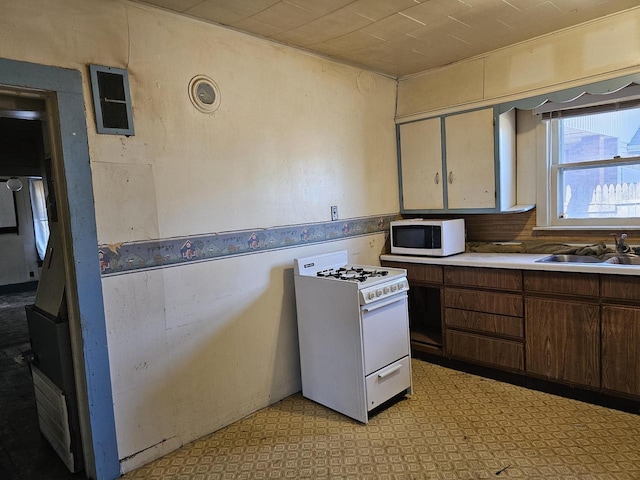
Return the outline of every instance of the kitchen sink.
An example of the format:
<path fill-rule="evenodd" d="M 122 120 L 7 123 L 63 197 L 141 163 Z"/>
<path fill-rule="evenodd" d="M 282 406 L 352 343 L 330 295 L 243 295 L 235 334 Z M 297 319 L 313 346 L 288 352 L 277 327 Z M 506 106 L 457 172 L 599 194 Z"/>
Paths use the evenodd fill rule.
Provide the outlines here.
<path fill-rule="evenodd" d="M 606 260 L 606 263 L 612 264 L 627 265 L 640 265 L 640 256 L 628 255 L 620 255 L 618 256 L 613 256 Z"/>
<path fill-rule="evenodd" d="M 536 261 L 540 263 L 600 263 L 622 265 L 640 265 L 640 256 L 634 255 L 617 255 L 604 259 L 598 257 L 585 255 L 563 254 L 554 254 Z"/>
<path fill-rule="evenodd" d="M 537 260 L 537 262 L 544 263 L 603 263 L 604 260 L 594 256 L 583 255 L 565 254 L 555 254 L 544 258 Z"/>

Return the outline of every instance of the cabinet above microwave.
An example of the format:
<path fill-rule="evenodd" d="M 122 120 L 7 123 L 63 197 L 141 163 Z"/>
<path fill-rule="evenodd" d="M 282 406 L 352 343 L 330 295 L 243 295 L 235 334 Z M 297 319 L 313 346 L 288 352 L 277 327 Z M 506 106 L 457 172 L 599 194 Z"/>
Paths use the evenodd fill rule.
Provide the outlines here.
<path fill-rule="evenodd" d="M 489 107 L 401 124 L 397 126 L 401 213 L 490 213 L 528 210 L 531 206 L 518 206 L 516 199 L 516 116 L 514 108 L 501 114 L 496 107 Z"/>

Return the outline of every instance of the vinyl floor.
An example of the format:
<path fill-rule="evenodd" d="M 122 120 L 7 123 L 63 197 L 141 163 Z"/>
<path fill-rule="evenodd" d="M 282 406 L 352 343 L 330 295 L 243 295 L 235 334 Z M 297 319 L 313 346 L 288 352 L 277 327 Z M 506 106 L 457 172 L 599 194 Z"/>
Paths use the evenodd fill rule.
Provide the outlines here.
<path fill-rule="evenodd" d="M 529 479 L 632 480 L 640 478 L 640 416 L 487 379 L 417 360 L 412 360 L 414 393 L 375 415 L 367 425 L 360 424 L 296 394 L 123 476 L 126 480 L 303 479 L 420 479 L 465 480 L 506 478 Z"/>

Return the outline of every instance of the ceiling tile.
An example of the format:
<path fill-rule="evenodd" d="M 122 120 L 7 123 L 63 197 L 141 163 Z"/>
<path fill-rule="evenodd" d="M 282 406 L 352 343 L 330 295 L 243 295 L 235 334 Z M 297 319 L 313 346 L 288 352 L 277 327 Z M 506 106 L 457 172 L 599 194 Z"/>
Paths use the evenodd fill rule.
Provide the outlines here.
<path fill-rule="evenodd" d="M 280 0 L 236 0 L 232 1 L 224 0 L 201 0 L 198 4 L 184 11 L 187 14 L 219 23 L 229 25 L 256 14 L 267 8 L 277 3 Z"/>
<path fill-rule="evenodd" d="M 362 29 L 363 32 L 382 39 L 385 40 L 390 40 L 403 35 L 419 27 L 424 25 L 422 22 L 408 17 L 402 13 L 397 13 L 374 23 Z"/>
<path fill-rule="evenodd" d="M 352 52 L 361 50 L 382 43 L 382 39 L 372 36 L 361 31 L 356 31 L 346 35 L 329 40 L 312 46 L 314 49 L 319 48 L 335 48 L 342 52 Z"/>
<path fill-rule="evenodd" d="M 237 29 L 326 55 L 360 67 L 364 65 L 371 69 L 394 75 L 406 75 L 449 64 L 467 58 L 604 16 L 639 6 L 640 0 L 128 0 L 133 3 L 153 5 L 206 20 L 230 25 Z"/>
<path fill-rule="evenodd" d="M 421 3 L 415 0 L 397 0 L 393 1 L 383 0 L 357 0 L 351 3 L 347 8 L 360 15 L 372 21 L 377 21 Z"/>
<path fill-rule="evenodd" d="M 290 3 L 310 11 L 318 15 L 326 15 L 342 8 L 352 3 L 355 0 L 286 0 L 286 3 Z"/>
<path fill-rule="evenodd" d="M 469 25 L 472 26 L 480 24 L 485 24 L 489 22 L 494 21 L 501 16 L 507 15 L 513 12 L 517 12 L 519 11 L 509 4 L 501 0 L 484 0 L 476 6 L 451 14 L 451 16 L 457 20 Z"/>
<path fill-rule="evenodd" d="M 443 38 L 447 38 L 449 35 L 464 36 L 467 32 L 471 30 L 471 27 L 456 21 L 449 17 L 445 17 L 437 21 L 416 29 L 415 29 L 408 33 L 408 36 L 416 38 L 434 48 L 441 46 Z"/>
<path fill-rule="evenodd" d="M 190 8 L 202 2 L 204 0 L 146 0 L 138 3 L 144 3 L 160 7 L 179 12 L 184 12 Z"/>
<path fill-rule="evenodd" d="M 305 46 L 326 41 L 346 35 L 370 24 L 370 21 L 362 17 L 347 9 L 342 8 L 308 24 L 293 30 L 291 30 L 275 37 L 284 41 L 296 39 L 299 45 Z"/>
<path fill-rule="evenodd" d="M 449 0 L 430 0 L 403 11 L 403 13 L 427 25 L 432 23 L 441 21 L 448 16 L 457 14 L 464 11 L 472 9 L 467 3 Z"/>
<path fill-rule="evenodd" d="M 550 0 L 505 0 L 512 6 L 519 10 L 525 10 L 529 8 L 537 6 L 547 2 Z M 579 0 L 584 4 L 585 4 L 594 0 Z"/>
<path fill-rule="evenodd" d="M 316 27 L 311 24 L 307 24 L 292 30 L 290 30 L 278 33 L 271 36 L 274 40 L 293 45 L 301 46 L 305 47 L 310 44 L 318 43 L 333 37 L 327 35 L 322 29 Z"/>
<path fill-rule="evenodd" d="M 272 25 L 283 30 L 290 30 L 302 26 L 322 16 L 311 11 L 284 1 L 280 1 L 274 5 L 261 11 L 252 17 L 255 20 Z"/>
<path fill-rule="evenodd" d="M 506 11 L 497 18 L 496 20 L 503 25 L 517 32 L 518 42 L 534 37 L 540 34 L 540 25 L 533 21 L 530 15 L 525 11 L 515 10 L 510 11 Z"/>
<path fill-rule="evenodd" d="M 237 29 L 265 37 L 270 38 L 276 34 L 282 32 L 282 29 L 273 26 L 256 20 L 250 17 L 233 23 L 232 26 Z"/>

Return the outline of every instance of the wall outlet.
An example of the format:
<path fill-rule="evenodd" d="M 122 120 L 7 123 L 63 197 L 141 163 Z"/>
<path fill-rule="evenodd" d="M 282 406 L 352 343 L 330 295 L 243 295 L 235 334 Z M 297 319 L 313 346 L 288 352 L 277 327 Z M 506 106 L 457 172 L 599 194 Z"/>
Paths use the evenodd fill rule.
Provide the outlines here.
<path fill-rule="evenodd" d="M 331 206 L 331 220 L 334 221 L 338 220 L 338 207 L 336 206 Z"/>

